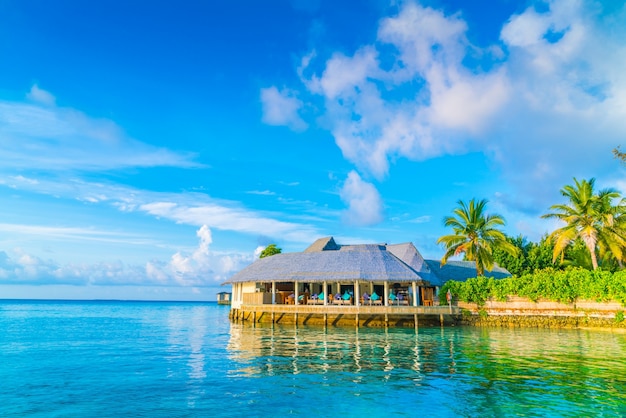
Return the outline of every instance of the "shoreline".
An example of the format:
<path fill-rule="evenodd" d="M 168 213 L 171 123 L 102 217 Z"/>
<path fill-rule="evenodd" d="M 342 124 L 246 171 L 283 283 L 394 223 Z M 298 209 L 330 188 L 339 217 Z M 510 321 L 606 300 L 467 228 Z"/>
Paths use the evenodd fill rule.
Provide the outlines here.
<path fill-rule="evenodd" d="M 462 326 L 485 327 L 514 328 L 567 329 L 572 329 L 617 332 L 626 333 L 626 321 L 616 322 L 612 319 L 574 316 L 527 315 L 488 315 L 472 314 L 470 315 L 464 314 L 458 324 Z"/>

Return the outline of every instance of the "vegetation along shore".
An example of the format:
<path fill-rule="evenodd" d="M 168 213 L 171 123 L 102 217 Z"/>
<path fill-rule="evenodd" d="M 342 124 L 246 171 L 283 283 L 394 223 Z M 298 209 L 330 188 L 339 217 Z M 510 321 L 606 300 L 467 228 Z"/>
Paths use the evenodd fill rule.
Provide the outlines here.
<path fill-rule="evenodd" d="M 487 200 L 460 202 L 453 215 L 444 219 L 444 224 L 452 228 L 453 233 L 438 240 L 448 249 L 441 262 L 445 264 L 449 257 L 463 254 L 465 260 L 476 261 L 477 277 L 463 282 L 449 281 L 441 288 L 440 304 L 448 304 L 448 291 L 452 297 L 452 303 L 462 308 L 462 324 L 478 325 L 556 327 L 597 327 L 626 330 L 626 272 L 623 267 L 626 256 L 626 201 L 617 190 L 611 188 L 595 191 L 595 179 L 580 181 L 574 178 L 574 184 L 563 187 L 560 193 L 567 199 L 566 203 L 553 205 L 543 217 L 560 220 L 563 226 L 546 235 L 537 243 L 528 241 L 523 237 L 509 237 L 497 228 L 506 224 L 500 215 L 486 213 Z M 490 271 L 495 264 L 507 269 L 513 275 L 503 280 L 483 277 L 484 270 Z"/>

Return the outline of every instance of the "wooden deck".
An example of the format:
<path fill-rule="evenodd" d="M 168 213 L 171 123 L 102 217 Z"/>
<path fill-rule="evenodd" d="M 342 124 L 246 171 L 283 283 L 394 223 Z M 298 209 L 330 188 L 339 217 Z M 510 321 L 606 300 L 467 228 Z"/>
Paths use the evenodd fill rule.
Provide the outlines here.
<path fill-rule="evenodd" d="M 460 308 L 445 306 L 385 306 L 375 305 L 371 306 L 337 305 L 305 305 L 261 304 L 255 305 L 247 304 L 238 309 L 232 309 L 230 315 L 231 320 L 238 322 L 253 322 L 300 324 L 375 326 L 417 326 L 417 324 L 438 325 L 449 325 L 457 323 L 460 318 Z"/>

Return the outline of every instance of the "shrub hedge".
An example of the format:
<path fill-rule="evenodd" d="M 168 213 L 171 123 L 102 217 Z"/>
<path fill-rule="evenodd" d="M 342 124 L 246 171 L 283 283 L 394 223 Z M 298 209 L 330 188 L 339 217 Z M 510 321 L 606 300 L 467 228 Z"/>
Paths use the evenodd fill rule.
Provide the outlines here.
<path fill-rule="evenodd" d="M 598 302 L 617 301 L 626 307 L 626 270 L 613 273 L 599 269 L 592 271 L 577 267 L 573 267 L 565 270 L 559 270 L 548 268 L 519 276 L 514 276 L 503 279 L 497 279 L 482 277 L 471 278 L 464 282 L 452 281 L 446 282 L 440 292 L 440 304 L 447 304 L 446 294 L 449 289 L 455 299 L 482 305 L 490 298 L 500 301 L 505 301 L 507 296 L 515 295 L 535 301 L 541 298 L 566 303 L 570 303 L 576 300 L 593 300 Z"/>

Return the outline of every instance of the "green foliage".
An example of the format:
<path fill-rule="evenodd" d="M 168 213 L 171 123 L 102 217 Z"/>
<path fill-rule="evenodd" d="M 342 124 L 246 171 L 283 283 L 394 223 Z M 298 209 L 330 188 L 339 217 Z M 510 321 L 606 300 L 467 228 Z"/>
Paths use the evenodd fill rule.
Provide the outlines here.
<path fill-rule="evenodd" d="M 277 244 L 270 244 L 261 252 L 259 257 L 262 258 L 268 257 L 276 254 L 280 254 L 283 250 L 275 245 Z"/>
<path fill-rule="evenodd" d="M 618 159 L 624 164 L 626 164 L 626 153 L 622 152 L 620 149 L 621 146 L 619 146 L 612 150 L 614 157 L 614 158 Z"/>
<path fill-rule="evenodd" d="M 493 253 L 494 261 L 500 266 L 506 269 L 512 274 L 516 276 L 520 276 L 531 273 L 537 270 L 555 266 L 552 261 L 554 245 L 548 237 L 545 235 L 539 243 L 529 242 L 521 235 L 517 237 L 507 237 L 507 241 L 518 249 L 517 255 L 513 255 L 498 248 L 494 249 Z"/>
<path fill-rule="evenodd" d="M 625 318 L 624 317 L 624 311 L 620 310 L 621 311 L 616 312 L 615 319 L 615 323 L 619 323 L 623 322 Z"/>
<path fill-rule="evenodd" d="M 617 264 L 621 265 L 626 259 L 626 201 L 617 190 L 609 188 L 598 191 L 594 191 L 595 179 L 577 181 L 574 177 L 574 185 L 567 185 L 561 189 L 561 194 L 568 199 L 568 203 L 555 205 L 549 207 L 553 212 L 543 215 L 543 218 L 560 219 L 566 225 L 552 232 L 550 236 L 554 243 L 553 261 L 557 259 L 569 247 L 579 241 L 587 248 L 592 268 L 597 269 L 600 265 L 599 258 L 614 259 Z M 579 260 L 580 264 L 587 260 Z M 617 198 L 617 204 L 613 203 Z"/>
<path fill-rule="evenodd" d="M 501 279 L 497 279 L 481 277 L 471 278 L 464 282 L 449 281 L 444 284 L 440 293 L 445 299 L 445 294 L 449 289 L 453 296 L 461 301 L 475 303 L 481 306 L 490 298 L 504 302 L 509 295 L 515 295 L 528 298 L 533 301 L 541 299 L 546 299 L 566 303 L 571 303 L 578 299 L 591 300 L 602 302 L 614 300 L 626 306 L 626 271 L 612 272 L 600 269 L 591 271 L 578 267 L 573 267 L 562 270 L 547 268 L 532 273 Z"/>
<path fill-rule="evenodd" d="M 477 275 L 483 275 L 485 269 L 490 271 L 494 266 L 493 250 L 498 248 L 512 255 L 517 255 L 517 248 L 507 241 L 505 234 L 497 228 L 506 225 L 503 217 L 497 214 L 486 214 L 487 199 L 479 200 L 471 199 L 468 204 L 460 200 L 457 208 L 453 210 L 454 216 L 444 217 L 444 226 L 452 228 L 453 234 L 441 236 L 436 243 L 445 245 L 446 251 L 440 263 L 445 264 L 449 258 L 463 254 L 466 259 L 476 263 Z"/>
<path fill-rule="evenodd" d="M 485 319 L 488 317 L 488 312 L 484 309 L 480 309 L 478 312 L 480 318 L 484 320 Z"/>

